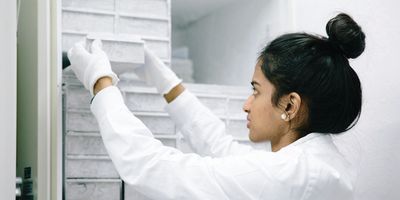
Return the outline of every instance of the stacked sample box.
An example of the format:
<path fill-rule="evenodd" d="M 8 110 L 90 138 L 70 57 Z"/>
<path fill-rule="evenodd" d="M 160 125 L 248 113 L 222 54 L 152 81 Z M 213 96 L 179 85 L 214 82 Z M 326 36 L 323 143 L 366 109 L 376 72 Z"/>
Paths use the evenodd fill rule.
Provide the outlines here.
<path fill-rule="evenodd" d="M 76 42 L 85 38 L 88 33 L 107 33 L 129 35 L 134 35 L 140 37 L 165 63 L 169 64 L 171 55 L 171 29 L 170 0 L 62 0 L 62 50 L 67 51 Z"/>

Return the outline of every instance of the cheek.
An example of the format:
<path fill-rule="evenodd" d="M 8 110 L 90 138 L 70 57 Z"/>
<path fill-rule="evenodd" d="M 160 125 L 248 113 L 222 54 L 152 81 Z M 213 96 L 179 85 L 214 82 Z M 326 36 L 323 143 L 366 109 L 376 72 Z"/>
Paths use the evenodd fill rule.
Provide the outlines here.
<path fill-rule="evenodd" d="M 276 116 L 276 112 L 274 107 L 269 103 L 265 103 L 263 107 L 263 110 L 265 122 L 265 128 L 269 130 L 269 131 L 273 131 L 275 128 L 275 126 L 277 121 Z"/>
<path fill-rule="evenodd" d="M 280 117 L 279 113 L 275 107 L 265 99 L 257 99 L 253 101 L 252 110 L 252 120 L 253 126 L 251 132 L 251 136 L 255 141 L 259 141 L 268 140 L 275 137 L 278 133 L 280 128 Z"/>
<path fill-rule="evenodd" d="M 277 109 L 274 105 L 273 107 L 272 103 L 268 103 L 266 106 L 266 111 L 269 115 L 271 119 L 275 120 L 279 119 L 277 118 L 279 115 L 279 109 Z"/>
<path fill-rule="evenodd" d="M 273 118 L 275 111 L 275 110 L 271 103 L 266 96 L 263 96 L 258 99 L 257 100 L 257 105 L 258 115 L 260 115 L 260 117 L 263 117 L 265 122 L 269 122 Z"/>
<path fill-rule="evenodd" d="M 255 128 L 259 131 L 257 132 L 262 132 L 266 134 L 271 134 L 268 132 L 270 132 L 274 129 L 274 125 L 276 122 L 276 115 L 274 107 L 264 98 L 259 100 L 258 99 L 253 102 L 254 107 L 255 108 L 251 110 L 254 111 L 254 119 L 256 127 Z"/>

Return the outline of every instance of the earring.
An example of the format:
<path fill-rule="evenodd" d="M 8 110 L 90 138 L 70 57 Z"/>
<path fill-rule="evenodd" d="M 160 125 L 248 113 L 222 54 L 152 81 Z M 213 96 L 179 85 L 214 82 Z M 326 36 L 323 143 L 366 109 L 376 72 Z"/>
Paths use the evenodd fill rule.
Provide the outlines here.
<path fill-rule="evenodd" d="M 286 120 L 287 116 L 284 112 L 281 116 L 282 121 L 283 120 Z"/>

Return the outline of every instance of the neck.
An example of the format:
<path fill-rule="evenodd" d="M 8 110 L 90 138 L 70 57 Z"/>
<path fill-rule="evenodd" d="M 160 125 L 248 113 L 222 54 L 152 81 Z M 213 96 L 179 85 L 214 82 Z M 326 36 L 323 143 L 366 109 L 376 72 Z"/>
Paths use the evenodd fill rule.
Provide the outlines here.
<path fill-rule="evenodd" d="M 272 152 L 276 152 L 280 150 L 282 148 L 287 146 L 292 143 L 298 139 L 299 139 L 299 134 L 295 132 L 290 131 L 278 138 L 271 140 L 271 146 Z"/>

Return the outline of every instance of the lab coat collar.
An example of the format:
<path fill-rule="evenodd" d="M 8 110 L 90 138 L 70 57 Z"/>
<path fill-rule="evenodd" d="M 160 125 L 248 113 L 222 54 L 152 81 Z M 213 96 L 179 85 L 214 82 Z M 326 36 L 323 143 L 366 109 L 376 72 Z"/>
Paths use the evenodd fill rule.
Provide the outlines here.
<path fill-rule="evenodd" d="M 291 147 L 297 146 L 310 141 L 316 138 L 323 136 L 328 136 L 331 134 L 315 133 L 311 133 L 307 134 L 308 135 L 302 137 L 294 142 L 290 144 L 285 147 L 281 148 L 284 149 Z"/>

